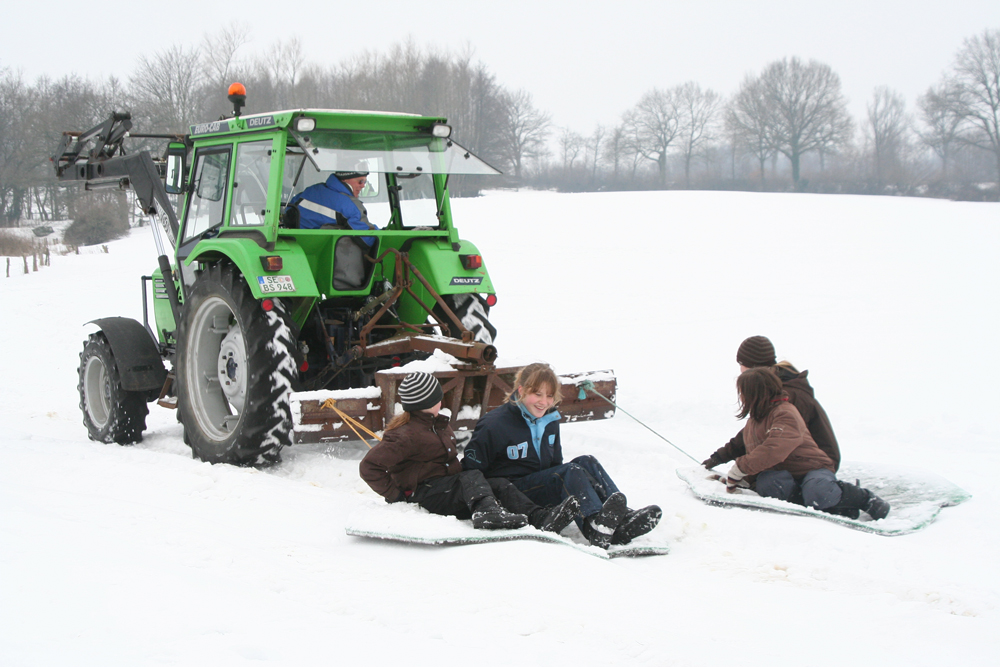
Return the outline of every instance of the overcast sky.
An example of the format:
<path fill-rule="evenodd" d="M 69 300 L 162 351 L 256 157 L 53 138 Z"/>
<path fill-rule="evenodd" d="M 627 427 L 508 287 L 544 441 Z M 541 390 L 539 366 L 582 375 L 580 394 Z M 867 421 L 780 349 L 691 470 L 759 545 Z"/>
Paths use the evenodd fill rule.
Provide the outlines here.
<path fill-rule="evenodd" d="M 843 0 L 827 2 L 777 0 L 742 2 L 730 0 L 597 2 L 590 0 L 567 2 L 508 0 L 504 2 L 363 0 L 354 2 L 282 3 L 247 0 L 231 5 L 197 0 L 99 5 L 57 0 L 38 4 L 7 0 L 0 24 L 0 67 L 19 70 L 29 82 L 44 74 L 57 78 L 73 72 L 95 80 L 112 74 L 126 80 L 140 55 L 151 55 L 174 44 L 198 45 L 206 33 L 216 33 L 236 19 L 249 26 L 251 41 L 243 51 L 262 54 L 273 42 L 299 36 L 308 62 L 331 65 L 363 50 L 386 51 L 389 45 L 411 38 L 421 47 L 458 52 L 469 46 L 508 89 L 524 88 L 533 94 L 536 106 L 552 114 L 554 124 L 588 134 L 597 123 L 613 124 L 652 87 L 667 88 L 691 80 L 729 96 L 748 72 L 759 72 L 767 63 L 788 56 L 820 60 L 839 74 L 853 114 L 860 117 L 876 85 L 888 85 L 904 95 L 911 110 L 917 97 L 938 80 L 965 38 L 1000 26 L 1000 0 Z M 251 89 L 247 111 L 253 111 Z"/>

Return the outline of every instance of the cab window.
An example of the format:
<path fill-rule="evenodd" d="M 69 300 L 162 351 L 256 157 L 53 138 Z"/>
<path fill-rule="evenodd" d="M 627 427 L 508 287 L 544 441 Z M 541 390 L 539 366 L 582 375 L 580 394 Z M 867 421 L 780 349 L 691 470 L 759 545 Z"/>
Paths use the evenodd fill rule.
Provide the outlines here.
<path fill-rule="evenodd" d="M 224 220 L 227 187 L 229 178 L 231 147 L 224 147 L 206 149 L 198 152 L 195 159 L 194 176 L 183 238 L 185 241 L 201 234 L 211 228 L 221 225 Z"/>
<path fill-rule="evenodd" d="M 267 191 L 271 166 L 271 140 L 242 143 L 237 147 L 236 170 L 229 226 L 264 225 L 267 206 Z"/>

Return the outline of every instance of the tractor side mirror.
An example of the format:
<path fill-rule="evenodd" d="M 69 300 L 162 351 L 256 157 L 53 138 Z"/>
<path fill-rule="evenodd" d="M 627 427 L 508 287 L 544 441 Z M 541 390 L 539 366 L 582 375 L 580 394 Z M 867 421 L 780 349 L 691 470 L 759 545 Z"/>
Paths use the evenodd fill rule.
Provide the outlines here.
<path fill-rule="evenodd" d="M 166 169 L 164 186 L 167 194 L 180 194 L 184 192 L 185 168 L 186 149 L 182 146 L 178 147 L 170 146 L 167 151 L 166 156 Z"/>

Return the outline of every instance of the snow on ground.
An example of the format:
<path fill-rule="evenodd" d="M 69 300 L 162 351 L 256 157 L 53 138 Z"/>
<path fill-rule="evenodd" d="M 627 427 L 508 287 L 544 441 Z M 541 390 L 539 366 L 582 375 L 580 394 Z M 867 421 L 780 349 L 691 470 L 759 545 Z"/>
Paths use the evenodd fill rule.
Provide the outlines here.
<path fill-rule="evenodd" d="M 479 245 L 499 291 L 493 316 L 503 361 L 549 360 L 560 373 L 608 368 L 617 372 L 620 405 L 700 461 L 735 433 L 735 349 L 746 335 L 769 335 L 782 357 L 805 369 L 834 424 L 847 460 L 905 464 L 937 472 L 974 494 L 972 501 L 944 511 L 927 531 L 888 539 L 805 518 L 706 506 L 693 498 L 672 471 L 691 460 L 623 414 L 606 421 L 563 426 L 565 453 L 598 455 L 635 506 L 658 502 L 666 512 L 653 536 L 672 546 L 668 557 L 606 561 L 554 544 L 515 542 L 450 548 L 412 547 L 345 536 L 344 525 L 351 512 L 378 500 L 357 476 L 357 451 L 347 447 L 302 446 L 286 449 L 282 466 L 265 472 L 193 461 L 172 412 L 154 406 L 143 444 L 125 448 L 88 442 L 78 408 L 76 365 L 89 320 L 113 314 L 141 318 L 140 277 L 156 267 L 149 229 L 109 244 L 109 254 L 53 255 L 51 268 L 0 280 L 0 420 L 6 426 L 0 438 L 0 665 L 188 665 L 435 664 L 617 665 L 812 664 L 994 665 L 1000 644 L 1000 541 L 998 383 L 1000 372 L 1000 205 L 895 198 L 741 193 L 659 192 L 568 195 L 522 191 L 453 202 L 462 236 Z"/>

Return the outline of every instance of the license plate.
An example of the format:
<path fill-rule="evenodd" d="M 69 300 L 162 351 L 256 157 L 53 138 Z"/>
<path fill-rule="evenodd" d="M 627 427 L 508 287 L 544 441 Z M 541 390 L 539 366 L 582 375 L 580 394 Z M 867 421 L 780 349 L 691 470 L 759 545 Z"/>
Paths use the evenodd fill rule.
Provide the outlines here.
<path fill-rule="evenodd" d="M 261 293 L 286 292 L 294 292 L 295 288 L 292 276 L 278 275 L 276 276 L 258 276 Z"/>

